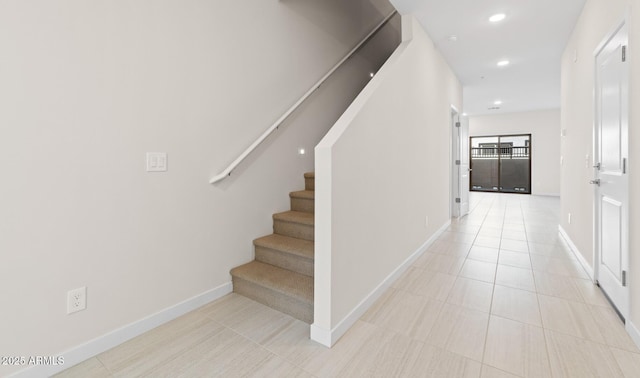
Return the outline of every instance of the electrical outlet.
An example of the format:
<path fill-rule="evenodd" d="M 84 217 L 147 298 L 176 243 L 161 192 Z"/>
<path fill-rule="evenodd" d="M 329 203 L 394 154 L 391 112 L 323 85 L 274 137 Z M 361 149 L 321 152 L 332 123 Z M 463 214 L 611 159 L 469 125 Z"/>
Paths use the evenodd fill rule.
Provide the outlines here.
<path fill-rule="evenodd" d="M 68 291 L 67 296 L 67 314 L 74 313 L 86 309 L 86 287 L 82 287 L 72 290 Z"/>

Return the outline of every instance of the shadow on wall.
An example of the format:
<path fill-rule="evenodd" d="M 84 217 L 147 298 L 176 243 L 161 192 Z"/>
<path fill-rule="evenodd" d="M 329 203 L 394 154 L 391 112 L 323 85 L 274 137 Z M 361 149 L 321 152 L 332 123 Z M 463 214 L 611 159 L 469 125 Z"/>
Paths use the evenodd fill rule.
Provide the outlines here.
<path fill-rule="evenodd" d="M 369 30 L 376 24 L 370 24 L 371 20 L 382 19 L 395 9 L 387 0 L 371 0 L 363 2 L 356 2 L 340 0 L 326 0 L 322 1 L 314 0 L 279 0 L 279 2 L 336 38 L 338 40 L 344 40 L 344 35 L 349 35 L 362 29 Z"/>

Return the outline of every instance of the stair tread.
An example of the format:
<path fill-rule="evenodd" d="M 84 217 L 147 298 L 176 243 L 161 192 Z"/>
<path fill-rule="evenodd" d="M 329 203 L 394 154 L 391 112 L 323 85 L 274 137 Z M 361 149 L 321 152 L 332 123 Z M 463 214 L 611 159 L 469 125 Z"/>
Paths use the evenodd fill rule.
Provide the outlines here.
<path fill-rule="evenodd" d="M 312 226 L 314 226 L 314 215 L 313 213 L 294 211 L 287 211 L 284 212 L 273 214 L 273 220 L 279 220 L 289 222 L 302 224 Z"/>
<path fill-rule="evenodd" d="M 313 200 L 315 197 L 315 192 L 310 190 L 301 190 L 303 191 L 298 191 L 290 192 L 289 196 L 292 198 L 296 198 L 309 199 Z"/>
<path fill-rule="evenodd" d="M 308 173 L 304 173 L 304 178 L 315 178 L 315 172 L 306 172 Z"/>
<path fill-rule="evenodd" d="M 268 264 L 257 261 L 252 262 L 242 265 L 231 270 L 231 275 L 240 278 L 281 293 L 305 302 L 313 304 L 314 278 L 298 273 Z"/>
<path fill-rule="evenodd" d="M 314 242 L 307 240 L 295 238 L 277 234 L 272 234 L 254 240 L 254 245 L 285 252 L 310 259 L 314 259 Z"/>

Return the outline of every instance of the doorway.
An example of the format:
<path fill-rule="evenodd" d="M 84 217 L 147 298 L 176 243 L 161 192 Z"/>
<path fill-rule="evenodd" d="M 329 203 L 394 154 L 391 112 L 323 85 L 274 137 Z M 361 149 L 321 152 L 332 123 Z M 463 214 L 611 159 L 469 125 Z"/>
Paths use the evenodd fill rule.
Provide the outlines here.
<path fill-rule="evenodd" d="M 471 165 L 470 190 L 475 191 L 531 194 L 531 134 L 523 134 L 521 135 L 510 135 L 471 137 L 470 159 Z"/>
<path fill-rule="evenodd" d="M 461 218 L 469 213 L 469 183 L 470 177 L 469 156 L 469 131 L 469 124 L 468 117 L 459 115 L 456 109 L 452 108 L 451 115 L 452 145 L 452 175 L 451 173 L 452 180 L 451 213 L 453 218 Z"/>
<path fill-rule="evenodd" d="M 629 179 L 627 169 L 627 164 L 629 153 L 628 143 L 629 99 L 629 70 L 627 60 L 628 30 L 626 21 L 608 38 L 602 43 L 595 56 L 596 84 L 595 97 L 596 121 L 594 125 L 594 178 L 591 182 L 594 186 L 594 224 L 595 276 L 598 283 L 617 310 L 624 320 L 629 313 L 629 292 L 626 275 L 629 263 L 629 209 Z"/>

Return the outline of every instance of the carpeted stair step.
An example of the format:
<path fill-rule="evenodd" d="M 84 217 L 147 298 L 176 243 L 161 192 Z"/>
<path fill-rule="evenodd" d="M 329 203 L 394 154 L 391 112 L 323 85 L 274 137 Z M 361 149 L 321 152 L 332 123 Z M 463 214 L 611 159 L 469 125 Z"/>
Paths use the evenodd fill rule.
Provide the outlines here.
<path fill-rule="evenodd" d="M 286 211 L 288 212 L 277 213 L 273 215 L 273 227 L 274 233 L 290 237 L 314 241 L 314 214 L 312 213 L 295 211 Z"/>
<path fill-rule="evenodd" d="M 258 261 L 254 261 L 231 270 L 234 292 L 245 296 L 308 323 L 313 323 L 313 278 L 308 276 Z"/>
<path fill-rule="evenodd" d="M 291 210 L 296 211 L 314 213 L 314 198 L 315 192 L 311 190 L 305 190 L 303 191 L 299 191 L 291 192 L 290 195 Z"/>
<path fill-rule="evenodd" d="M 255 252 L 255 260 L 262 262 L 305 275 L 313 277 L 314 271 L 314 241 L 293 238 L 277 234 L 273 234 L 254 240 Z"/>
<path fill-rule="evenodd" d="M 314 191 L 315 189 L 315 172 L 309 172 L 304 174 L 305 182 L 305 189 L 308 190 Z"/>

